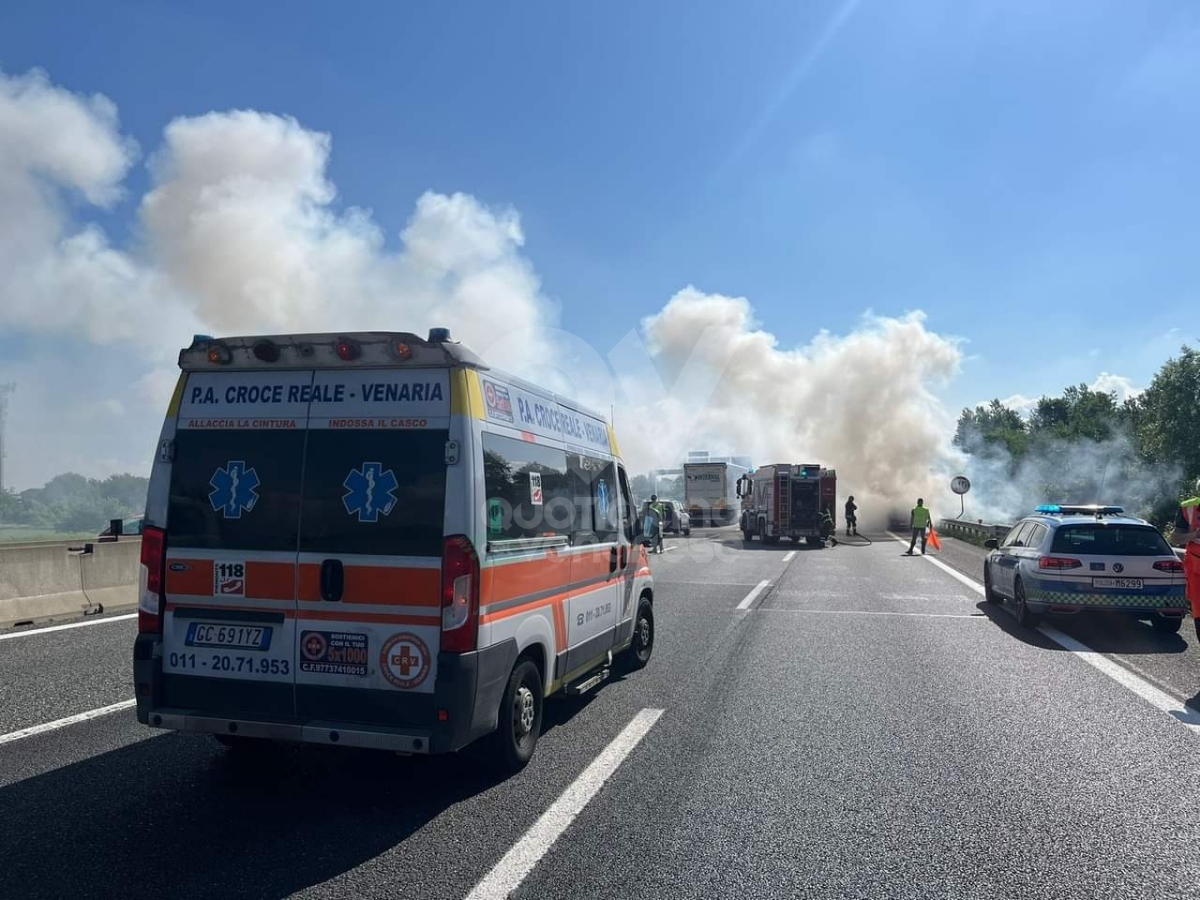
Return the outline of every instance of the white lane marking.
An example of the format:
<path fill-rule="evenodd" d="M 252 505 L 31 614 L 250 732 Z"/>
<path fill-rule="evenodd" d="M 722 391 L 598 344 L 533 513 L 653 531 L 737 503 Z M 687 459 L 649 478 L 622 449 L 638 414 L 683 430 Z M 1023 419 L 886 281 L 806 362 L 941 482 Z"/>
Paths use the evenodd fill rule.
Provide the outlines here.
<path fill-rule="evenodd" d="M 1191 710 L 1175 698 L 1151 684 L 1141 677 L 1074 638 L 1049 625 L 1040 625 L 1037 630 L 1061 646 L 1160 710 L 1167 713 L 1196 733 L 1200 733 L 1200 713 Z"/>
<path fill-rule="evenodd" d="M 677 549 L 678 545 L 664 545 L 663 552 L 668 552 Z"/>
<path fill-rule="evenodd" d="M 622 731 L 555 801 L 491 870 L 479 881 L 468 895 L 466 900 L 504 900 L 517 888 L 612 775 L 665 711 L 661 709 L 642 709 Z"/>
<path fill-rule="evenodd" d="M 984 591 L 982 585 L 960 572 L 937 559 L 928 555 L 923 555 L 926 560 L 946 572 L 979 595 L 983 595 Z M 905 539 L 889 531 L 888 534 L 897 541 L 902 544 L 906 543 Z"/>
<path fill-rule="evenodd" d="M 942 618 L 969 619 L 975 619 L 981 621 L 988 621 L 987 615 L 979 614 L 947 614 L 914 612 L 851 610 L 837 610 L 790 608 L 769 608 L 759 607 L 754 612 L 769 612 L 811 614 L 845 615 L 888 616 Z"/>
<path fill-rule="evenodd" d="M 795 557 L 797 552 L 796 550 L 792 550 L 787 553 L 783 558 L 783 563 L 787 563 L 791 561 Z"/>
<path fill-rule="evenodd" d="M 1179 700 L 1123 666 L 1091 648 L 1082 642 L 1049 625 L 1040 625 L 1036 630 L 1075 656 L 1103 673 L 1159 710 L 1167 713 L 1194 732 L 1200 733 L 1200 714 L 1188 708 Z M 948 572 L 981 595 L 985 593 L 983 587 L 940 561 L 926 555 L 927 560 Z M 890 536 L 903 543 L 903 539 L 889 531 Z"/>
<path fill-rule="evenodd" d="M 736 609 L 741 610 L 747 610 L 754 601 L 766 588 L 769 584 L 769 580 L 762 580 L 749 592 L 737 606 Z"/>
<path fill-rule="evenodd" d="M 755 583 L 730 583 L 715 581 L 694 581 L 678 580 L 662 578 L 659 583 L 663 586 L 690 585 L 694 586 L 717 587 L 755 587 Z"/>
<path fill-rule="evenodd" d="M 0 735 L 0 745 L 9 743 L 90 720 L 133 707 L 136 703 L 135 699 L 131 699 L 106 706 L 6 734 Z"/>
<path fill-rule="evenodd" d="M 31 636 L 64 630 L 79 628 L 133 619 L 137 617 L 137 613 L 130 613 L 98 619 L 94 619 L 21 631 L 0 634 L 0 640 L 4 640 Z"/>

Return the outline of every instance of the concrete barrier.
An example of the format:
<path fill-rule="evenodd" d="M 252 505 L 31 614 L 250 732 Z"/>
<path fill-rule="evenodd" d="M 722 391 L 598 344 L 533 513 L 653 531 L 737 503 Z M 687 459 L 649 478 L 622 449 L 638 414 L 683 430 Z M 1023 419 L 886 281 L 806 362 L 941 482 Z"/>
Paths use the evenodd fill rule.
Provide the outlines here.
<path fill-rule="evenodd" d="M 111 543 L 53 542 L 42 545 L 0 546 L 0 627 L 22 623 L 137 607 L 136 589 L 141 540 L 124 540 Z"/>

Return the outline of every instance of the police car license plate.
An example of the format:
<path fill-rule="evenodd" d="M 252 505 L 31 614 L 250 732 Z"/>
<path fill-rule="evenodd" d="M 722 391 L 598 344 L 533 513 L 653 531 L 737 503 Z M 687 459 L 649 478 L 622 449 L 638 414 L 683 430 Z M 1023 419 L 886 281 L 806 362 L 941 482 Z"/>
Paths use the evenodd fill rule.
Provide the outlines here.
<path fill-rule="evenodd" d="M 202 647 L 214 647 L 253 650 L 268 650 L 273 628 L 264 626 L 244 626 L 224 624 L 194 622 L 189 624 L 185 639 L 185 646 Z"/>
<path fill-rule="evenodd" d="M 1133 578 L 1094 577 L 1092 580 L 1093 587 L 1100 588 L 1129 589 L 1137 589 L 1139 590 L 1143 588 L 1143 579 Z"/>

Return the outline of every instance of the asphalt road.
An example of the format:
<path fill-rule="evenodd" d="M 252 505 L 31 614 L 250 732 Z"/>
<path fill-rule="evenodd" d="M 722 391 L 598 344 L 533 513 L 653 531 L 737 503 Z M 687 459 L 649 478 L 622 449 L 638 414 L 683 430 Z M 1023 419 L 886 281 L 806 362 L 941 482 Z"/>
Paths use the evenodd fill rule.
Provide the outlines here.
<path fill-rule="evenodd" d="M 208 738 L 147 731 L 128 709 L 13 741 L 13 732 L 129 699 L 132 619 L 0 640 L 0 897 L 362 897 L 463 898 L 521 849 L 516 897 L 1193 897 L 1200 884 L 1200 730 L 1182 704 L 1148 702 L 1132 669 L 1125 683 L 1043 635 L 1018 628 L 1008 611 L 987 606 L 974 588 L 880 534 L 871 545 L 820 549 L 744 545 L 734 531 L 696 532 L 654 561 L 658 639 L 650 667 L 580 700 L 553 703 L 535 760 L 520 776 L 502 782 L 481 774 L 465 758 L 403 759 L 380 753 L 290 747 L 256 766 L 239 766 Z M 1150 637 L 1119 620 L 1070 632 L 1116 661 L 1135 660 L 1175 701 L 1196 694 L 1195 635 L 1184 632 L 1179 652 L 1135 652 Z M 642 710 L 664 711 L 572 821 L 556 814 Z M 978 578 L 976 551 L 947 541 L 941 561 Z M 537 845 L 548 818 L 562 833 L 551 846 Z M 746 610 L 737 606 L 766 580 Z"/>

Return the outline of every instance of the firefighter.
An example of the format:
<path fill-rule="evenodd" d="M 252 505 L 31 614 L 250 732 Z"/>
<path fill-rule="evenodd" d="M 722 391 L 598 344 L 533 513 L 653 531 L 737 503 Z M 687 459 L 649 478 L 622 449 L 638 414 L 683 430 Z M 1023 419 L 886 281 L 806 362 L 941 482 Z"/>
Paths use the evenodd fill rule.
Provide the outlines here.
<path fill-rule="evenodd" d="M 910 523 L 911 535 L 910 546 L 905 555 L 913 555 L 916 541 L 920 538 L 922 555 L 926 554 L 927 530 L 931 523 L 931 515 L 929 509 L 923 506 L 923 498 L 918 498 L 916 505 L 910 513 Z"/>
<path fill-rule="evenodd" d="M 1174 535 L 1175 543 L 1185 549 L 1184 565 L 1185 569 L 1186 594 L 1189 601 L 1198 637 L 1200 639 L 1200 496 L 1181 502 Z"/>
<path fill-rule="evenodd" d="M 857 521 L 856 514 L 857 506 L 852 495 L 850 495 L 844 506 L 846 526 L 846 536 L 857 535 Z"/>

